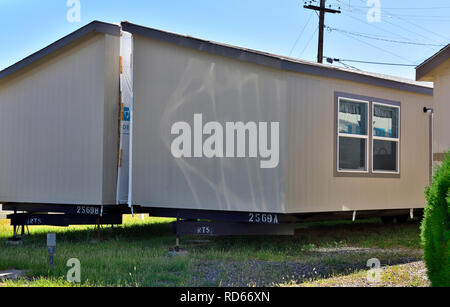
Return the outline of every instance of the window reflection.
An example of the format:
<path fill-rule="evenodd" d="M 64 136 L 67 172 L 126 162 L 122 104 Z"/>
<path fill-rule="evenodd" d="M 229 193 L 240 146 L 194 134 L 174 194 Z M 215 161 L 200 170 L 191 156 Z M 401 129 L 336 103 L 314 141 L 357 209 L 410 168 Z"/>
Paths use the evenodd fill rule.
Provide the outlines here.
<path fill-rule="evenodd" d="M 398 138 L 399 109 L 391 107 L 380 105 L 374 105 L 373 125 L 374 129 L 374 136 L 377 137 Z"/>
<path fill-rule="evenodd" d="M 350 101 L 345 100 L 341 100 L 339 104 L 339 133 L 359 135 L 367 135 L 368 103 L 361 103 Z"/>

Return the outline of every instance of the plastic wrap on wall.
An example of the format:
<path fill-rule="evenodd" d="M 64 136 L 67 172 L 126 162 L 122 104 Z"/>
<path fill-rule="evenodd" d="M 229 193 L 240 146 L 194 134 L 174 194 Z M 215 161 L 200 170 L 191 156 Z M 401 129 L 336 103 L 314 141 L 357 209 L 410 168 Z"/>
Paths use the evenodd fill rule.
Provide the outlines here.
<path fill-rule="evenodd" d="M 180 48 L 146 39 L 136 35 L 133 42 L 134 54 L 134 102 L 132 148 L 132 204 L 147 207 L 228 211 L 285 213 L 285 138 L 286 94 L 284 77 L 281 72 L 253 66 Z"/>
<path fill-rule="evenodd" d="M 127 32 L 121 32 L 121 44 L 120 51 L 122 68 L 121 69 L 120 81 L 121 101 L 120 139 L 120 156 L 121 160 L 119 163 L 117 192 L 117 202 L 120 204 L 128 204 L 129 186 L 129 175 L 130 138 L 132 110 L 132 88 L 132 35 Z"/>

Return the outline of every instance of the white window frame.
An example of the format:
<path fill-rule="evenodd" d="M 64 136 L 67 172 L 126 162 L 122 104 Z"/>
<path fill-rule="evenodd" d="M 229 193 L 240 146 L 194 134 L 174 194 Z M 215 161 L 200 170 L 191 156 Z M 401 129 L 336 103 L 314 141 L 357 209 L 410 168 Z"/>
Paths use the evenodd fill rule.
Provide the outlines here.
<path fill-rule="evenodd" d="M 383 103 L 372 101 L 372 118 L 371 116 L 372 124 L 371 134 L 372 138 L 371 163 L 371 169 L 372 173 L 377 174 L 400 174 L 400 148 L 401 144 L 400 140 L 401 136 L 401 106 L 397 105 Z M 379 137 L 374 135 L 374 118 L 375 118 L 374 114 L 375 105 L 383 106 L 398 109 L 398 125 L 397 123 L 398 129 L 397 138 Z M 396 152 L 397 156 L 397 160 L 396 171 L 385 171 L 387 170 L 382 171 L 374 169 L 374 144 L 375 140 L 394 142 L 398 143 L 397 144 L 397 150 Z"/>
<path fill-rule="evenodd" d="M 337 146 L 336 150 L 337 156 L 337 173 L 351 173 L 368 174 L 370 173 L 369 166 L 369 150 L 370 122 L 371 118 L 370 113 L 370 101 L 356 99 L 352 98 L 348 98 L 344 96 L 339 96 L 337 103 L 338 103 L 337 110 Z M 367 118 L 366 122 L 367 126 L 366 129 L 367 135 L 361 135 L 341 133 L 339 131 L 339 113 L 341 100 L 359 103 L 363 103 L 367 104 Z M 342 137 L 364 139 L 366 140 L 366 153 L 365 166 L 365 170 L 340 169 L 340 138 Z"/>

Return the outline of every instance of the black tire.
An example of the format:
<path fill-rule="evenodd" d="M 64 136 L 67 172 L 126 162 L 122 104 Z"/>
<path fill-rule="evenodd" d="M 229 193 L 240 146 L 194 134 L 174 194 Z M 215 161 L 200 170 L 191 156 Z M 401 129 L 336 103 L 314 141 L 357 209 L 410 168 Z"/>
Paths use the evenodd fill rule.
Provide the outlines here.
<path fill-rule="evenodd" d="M 392 216 L 382 216 L 381 219 L 383 224 L 388 225 L 392 224 L 394 223 L 394 219 L 396 219 Z"/>
<path fill-rule="evenodd" d="M 402 224 L 408 223 L 407 222 L 408 220 L 408 216 L 397 216 L 396 219 L 397 223 Z"/>

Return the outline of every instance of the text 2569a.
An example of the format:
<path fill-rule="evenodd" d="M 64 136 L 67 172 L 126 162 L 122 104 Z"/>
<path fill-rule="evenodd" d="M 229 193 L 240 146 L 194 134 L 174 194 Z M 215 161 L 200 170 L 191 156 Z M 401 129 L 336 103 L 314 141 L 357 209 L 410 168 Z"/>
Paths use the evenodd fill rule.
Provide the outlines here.
<path fill-rule="evenodd" d="M 274 214 L 264 214 L 254 213 L 250 213 L 249 216 L 249 223 L 253 223 L 272 224 L 279 224 L 279 222 L 278 215 Z"/>

